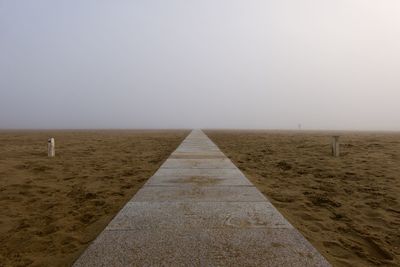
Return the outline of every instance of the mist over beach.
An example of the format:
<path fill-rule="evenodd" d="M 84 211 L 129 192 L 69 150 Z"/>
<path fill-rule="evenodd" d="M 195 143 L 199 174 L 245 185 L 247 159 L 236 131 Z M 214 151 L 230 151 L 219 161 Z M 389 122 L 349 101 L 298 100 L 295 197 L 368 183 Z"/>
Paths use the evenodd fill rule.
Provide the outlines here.
<path fill-rule="evenodd" d="M 305 129 L 368 130 L 400 130 L 400 81 L 398 73 L 400 66 L 400 4 L 397 0 L 379 1 L 366 0 L 338 1 L 285 0 L 281 1 L 238 0 L 200 1 L 100 1 L 13 1 L 1 0 L 0 5 L 0 93 L 0 128 L 226 128 L 297 129 L 299 123 Z"/>

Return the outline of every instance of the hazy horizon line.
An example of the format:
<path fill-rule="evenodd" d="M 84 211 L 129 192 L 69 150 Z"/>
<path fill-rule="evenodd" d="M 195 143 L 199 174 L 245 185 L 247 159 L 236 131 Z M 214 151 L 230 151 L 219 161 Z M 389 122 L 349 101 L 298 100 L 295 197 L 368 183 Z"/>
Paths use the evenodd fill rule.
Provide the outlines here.
<path fill-rule="evenodd" d="M 166 128 L 156 128 L 152 127 L 146 128 L 118 128 L 110 127 L 108 128 L 0 128 L 0 131 L 171 131 L 186 130 L 190 131 L 194 130 L 211 131 L 280 131 L 303 132 L 368 132 L 372 133 L 376 132 L 381 133 L 400 133 L 400 130 L 374 129 L 346 129 L 308 128 L 299 129 L 289 128 L 232 128 L 228 127 L 218 128 L 192 128 L 188 127 Z"/>

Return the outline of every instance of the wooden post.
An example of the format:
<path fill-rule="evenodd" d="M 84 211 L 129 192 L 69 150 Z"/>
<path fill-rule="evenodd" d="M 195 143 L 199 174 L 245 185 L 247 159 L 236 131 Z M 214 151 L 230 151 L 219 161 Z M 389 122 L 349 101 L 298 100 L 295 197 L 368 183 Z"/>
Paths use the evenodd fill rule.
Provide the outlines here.
<path fill-rule="evenodd" d="M 335 157 L 339 157 L 340 155 L 340 151 L 339 136 L 333 136 L 332 143 L 332 155 Z"/>
<path fill-rule="evenodd" d="M 54 138 L 49 138 L 48 141 L 48 157 L 54 157 L 55 155 L 55 142 Z"/>

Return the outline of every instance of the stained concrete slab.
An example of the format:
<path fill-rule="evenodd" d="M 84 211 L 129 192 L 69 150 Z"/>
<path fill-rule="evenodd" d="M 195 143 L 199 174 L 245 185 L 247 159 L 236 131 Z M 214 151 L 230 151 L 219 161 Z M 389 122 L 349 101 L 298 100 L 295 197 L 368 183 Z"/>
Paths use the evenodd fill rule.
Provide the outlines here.
<path fill-rule="evenodd" d="M 211 152 L 216 153 L 221 152 L 218 149 L 212 148 L 180 148 L 176 150 L 177 152 L 186 153 L 204 153 Z"/>
<path fill-rule="evenodd" d="M 273 206 L 263 194 L 255 188 L 239 169 L 235 167 L 202 131 L 192 131 L 181 145 L 175 150 L 164 164 L 124 207 L 74 264 L 74 266 L 331 266 L 318 252 Z"/>
<path fill-rule="evenodd" d="M 211 153 L 199 152 L 195 153 L 175 152 L 171 154 L 169 158 L 172 159 L 211 159 L 226 158 L 226 156 L 224 154 L 220 153 Z"/>
<path fill-rule="evenodd" d="M 137 192 L 131 201 L 165 202 L 190 201 L 225 202 L 251 202 L 266 201 L 266 198 L 253 186 L 214 186 L 209 183 L 208 185 L 196 186 L 186 185 L 188 186 L 146 186 Z"/>
<path fill-rule="evenodd" d="M 204 143 L 196 143 L 198 144 L 192 143 L 182 143 L 182 144 L 178 146 L 176 150 L 192 150 L 217 151 L 219 150 L 219 148 L 213 144 L 212 145 Z"/>
<path fill-rule="evenodd" d="M 154 175 L 154 177 L 159 176 L 176 176 L 174 177 L 183 176 L 189 176 L 210 177 L 214 177 L 219 176 L 217 177 L 226 179 L 233 178 L 244 178 L 247 180 L 243 174 L 239 169 L 159 169 Z"/>
<path fill-rule="evenodd" d="M 146 230 L 164 228 L 199 229 L 224 228 L 282 228 L 289 229 L 293 228 L 281 214 L 273 207 L 271 203 L 263 201 L 264 202 L 195 202 L 175 202 L 171 203 L 165 202 L 129 202 L 119 213 L 106 228 L 106 230 L 129 230 L 138 229 Z"/>
<path fill-rule="evenodd" d="M 175 154 L 170 156 L 171 159 L 217 159 L 224 158 L 224 156 L 222 155 L 205 155 L 201 154 L 197 155 L 190 154 L 192 155 L 183 155 Z"/>
<path fill-rule="evenodd" d="M 162 186 L 167 186 L 190 185 L 199 185 L 197 186 L 211 184 L 216 186 L 239 185 L 252 185 L 250 181 L 245 178 L 241 177 L 231 177 L 209 176 L 208 177 L 202 176 L 193 175 L 181 176 L 162 176 L 158 175 L 152 177 L 147 181 L 146 186 L 148 185 L 157 186 L 155 185 Z"/>
<path fill-rule="evenodd" d="M 190 168 L 205 169 L 235 169 L 237 168 L 230 160 L 225 158 L 226 159 L 171 159 L 166 160 L 164 163 L 161 167 L 161 169 L 167 168 L 170 169 L 186 169 Z"/>

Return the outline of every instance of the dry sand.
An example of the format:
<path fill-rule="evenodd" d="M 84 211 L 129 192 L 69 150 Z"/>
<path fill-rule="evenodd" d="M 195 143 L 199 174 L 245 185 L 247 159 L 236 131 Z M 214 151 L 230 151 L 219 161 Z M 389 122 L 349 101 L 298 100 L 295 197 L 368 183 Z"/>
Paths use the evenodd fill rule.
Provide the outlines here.
<path fill-rule="evenodd" d="M 188 132 L 184 131 L 42 131 L 1 131 L 0 136 L 0 204 L 1 208 L 0 219 L 0 266 L 69 266 L 108 223 L 117 212 L 134 194 L 181 142 Z M 56 139 L 56 158 L 47 158 L 47 139 L 50 135 Z"/>
<path fill-rule="evenodd" d="M 330 142 L 332 133 L 322 132 L 223 131 L 206 131 L 208 135 L 221 149 L 271 201 L 296 228 L 335 266 L 400 266 L 400 134 L 368 133 L 342 133 L 342 155 L 339 159 L 331 157 Z"/>

